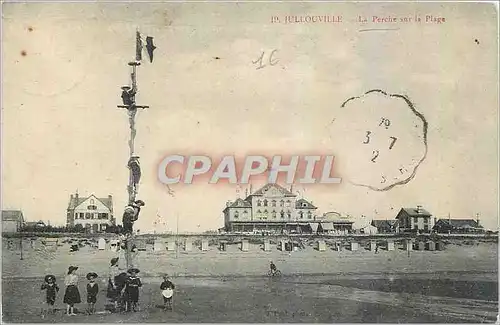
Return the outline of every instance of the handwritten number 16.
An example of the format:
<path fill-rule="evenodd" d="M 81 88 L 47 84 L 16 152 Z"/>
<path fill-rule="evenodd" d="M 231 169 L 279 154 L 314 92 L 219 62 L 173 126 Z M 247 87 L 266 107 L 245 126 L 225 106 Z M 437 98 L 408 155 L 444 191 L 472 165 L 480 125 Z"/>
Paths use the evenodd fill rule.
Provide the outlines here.
<path fill-rule="evenodd" d="M 265 67 L 265 64 L 263 64 L 264 56 L 265 52 L 263 51 L 259 58 L 256 61 L 252 61 L 253 64 L 259 64 L 257 68 L 255 69 L 257 70 Z M 276 65 L 279 61 L 278 59 L 273 59 L 274 53 L 278 51 L 275 49 L 270 53 L 269 58 L 269 64 L 272 66 Z"/>

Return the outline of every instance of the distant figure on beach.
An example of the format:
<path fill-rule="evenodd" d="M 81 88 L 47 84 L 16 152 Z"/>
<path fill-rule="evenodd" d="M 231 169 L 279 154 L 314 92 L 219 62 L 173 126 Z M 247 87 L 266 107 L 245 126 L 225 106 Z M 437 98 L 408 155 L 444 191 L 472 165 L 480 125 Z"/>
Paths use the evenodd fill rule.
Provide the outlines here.
<path fill-rule="evenodd" d="M 42 284 L 41 289 L 42 290 L 46 290 L 46 302 L 47 306 L 46 310 L 43 311 L 42 316 L 43 318 L 47 312 L 53 314 L 54 312 L 54 305 L 56 298 L 56 294 L 59 290 L 59 288 L 57 284 L 56 283 L 56 279 L 54 275 L 46 275 L 44 280 L 44 284 Z"/>
<path fill-rule="evenodd" d="M 271 274 L 272 274 L 276 273 L 277 269 L 276 265 L 272 262 L 274 261 L 270 261 L 270 268 Z"/>
<path fill-rule="evenodd" d="M 118 283 L 120 273 L 122 273 L 118 265 L 119 257 L 111 258 L 110 265 L 108 276 L 108 281 L 107 296 L 113 304 L 115 311 L 118 309 L 118 301 L 120 297 L 122 288 L 119 288 Z"/>
<path fill-rule="evenodd" d="M 376 255 L 378 252 L 378 245 L 376 245 L 375 250 Z"/>
<path fill-rule="evenodd" d="M 169 276 L 166 273 L 163 277 L 163 281 L 160 286 L 160 288 L 162 295 L 164 303 L 164 310 L 172 310 L 172 303 L 175 286 L 170 280 Z"/>
<path fill-rule="evenodd" d="M 132 268 L 128 270 L 129 276 L 125 284 L 126 307 L 126 311 L 137 311 L 137 306 L 139 299 L 139 289 L 142 285 L 140 278 L 136 275 L 141 271 L 136 268 Z"/>
<path fill-rule="evenodd" d="M 81 299 L 80 294 L 78 288 L 78 277 L 76 274 L 76 270 L 79 268 L 71 265 L 68 270 L 67 276 L 65 277 L 65 281 L 66 289 L 63 301 L 67 306 L 67 315 L 76 315 L 74 312 L 74 305 L 80 303 L 81 303 Z"/>
<path fill-rule="evenodd" d="M 91 314 L 95 313 L 95 304 L 97 300 L 97 295 L 99 291 L 99 289 L 98 285 L 95 281 L 98 276 L 96 273 L 92 272 L 88 273 L 86 277 L 89 281 L 87 285 L 87 295 L 88 313 Z"/>

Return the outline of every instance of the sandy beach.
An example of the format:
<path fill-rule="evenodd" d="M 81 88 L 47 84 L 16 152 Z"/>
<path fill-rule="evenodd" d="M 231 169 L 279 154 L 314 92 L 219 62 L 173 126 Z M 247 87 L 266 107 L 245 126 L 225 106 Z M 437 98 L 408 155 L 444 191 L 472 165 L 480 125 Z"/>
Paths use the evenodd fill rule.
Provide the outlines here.
<path fill-rule="evenodd" d="M 478 243 L 471 245 L 447 245 L 445 251 L 412 251 L 409 256 L 405 250 L 371 252 L 362 248 L 357 251 L 334 251 L 328 248 L 323 253 L 311 247 L 292 253 L 278 251 L 273 247 L 272 252 L 264 252 L 256 245 L 251 245 L 248 252 L 241 252 L 237 245 L 230 245 L 227 251 L 220 251 L 212 245 L 206 253 L 195 248 L 190 252 L 139 252 L 137 260 L 144 286 L 141 290 L 141 311 L 134 313 L 67 316 L 63 313 L 62 292 L 56 301 L 56 308 L 61 310 L 45 319 L 39 317 L 44 297 L 40 289 L 44 274 L 55 274 L 62 288 L 64 274 L 70 264 L 79 266 L 78 274 L 83 275 L 79 286 L 83 296 L 86 281 L 83 276 L 92 271 L 101 275 L 97 310 L 104 312 L 106 301 L 105 294 L 106 286 L 104 277 L 111 257 L 117 256 L 117 252 L 99 251 L 95 248 L 85 247 L 81 251 L 70 253 L 66 246 L 48 248 L 43 250 L 25 249 L 22 261 L 19 250 L 9 250 L 3 245 L 2 297 L 5 322 L 204 322 L 467 322 L 494 322 L 498 313 L 498 247 L 496 243 Z M 162 303 L 159 293 L 160 276 L 169 272 L 177 286 L 174 312 L 167 313 L 156 307 Z M 269 260 L 274 261 L 283 274 L 281 278 L 267 278 Z M 83 312 L 84 304 L 78 309 Z"/>

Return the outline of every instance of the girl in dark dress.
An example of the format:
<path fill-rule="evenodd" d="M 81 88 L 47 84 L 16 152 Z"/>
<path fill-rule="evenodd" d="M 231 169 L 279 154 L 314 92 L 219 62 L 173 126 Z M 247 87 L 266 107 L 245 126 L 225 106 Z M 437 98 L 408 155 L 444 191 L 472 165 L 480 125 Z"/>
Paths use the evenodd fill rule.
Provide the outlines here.
<path fill-rule="evenodd" d="M 97 296 L 99 289 L 98 284 L 94 280 L 98 277 L 96 273 L 92 272 L 87 274 L 87 280 L 88 278 L 89 282 L 87 285 L 87 296 L 88 310 L 89 314 L 91 314 L 95 313 L 95 304 L 97 300 Z"/>
<path fill-rule="evenodd" d="M 126 295 L 127 299 L 127 311 L 130 311 L 130 307 L 135 313 L 137 305 L 139 298 L 139 289 L 142 285 L 140 278 L 136 274 L 140 272 L 137 268 L 133 268 L 127 271 L 130 275 L 127 280 L 125 286 Z"/>
<path fill-rule="evenodd" d="M 78 288 L 78 276 L 75 274 L 78 267 L 70 266 L 65 280 L 66 289 L 63 301 L 67 306 L 67 315 L 76 315 L 74 312 L 74 305 L 80 303 L 81 303 L 81 299 L 80 294 Z"/>
<path fill-rule="evenodd" d="M 56 279 L 54 275 L 48 275 L 46 276 L 45 277 L 45 283 L 41 285 L 41 290 L 46 290 L 46 301 L 47 307 L 46 311 L 43 312 L 42 317 L 44 317 L 46 313 L 54 313 L 54 305 L 56 297 L 56 294 L 59 290 L 59 288 L 55 281 L 56 281 Z"/>

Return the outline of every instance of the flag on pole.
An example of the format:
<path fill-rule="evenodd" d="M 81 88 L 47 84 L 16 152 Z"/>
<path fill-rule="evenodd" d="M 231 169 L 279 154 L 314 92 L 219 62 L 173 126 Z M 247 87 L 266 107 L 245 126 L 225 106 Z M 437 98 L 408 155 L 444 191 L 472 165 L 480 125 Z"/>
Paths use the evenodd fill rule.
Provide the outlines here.
<path fill-rule="evenodd" d="M 143 45 L 140 32 L 137 29 L 136 34 L 136 61 L 142 61 L 142 51 Z"/>

